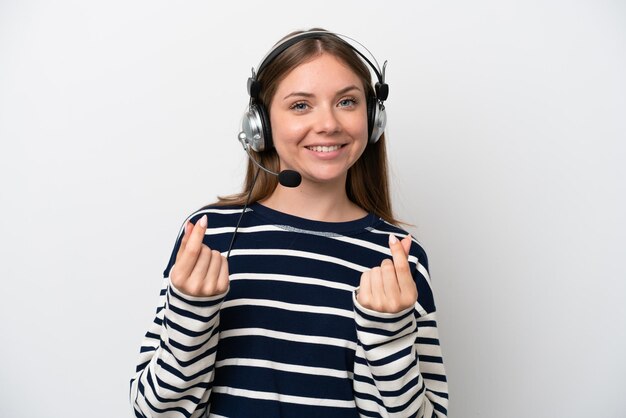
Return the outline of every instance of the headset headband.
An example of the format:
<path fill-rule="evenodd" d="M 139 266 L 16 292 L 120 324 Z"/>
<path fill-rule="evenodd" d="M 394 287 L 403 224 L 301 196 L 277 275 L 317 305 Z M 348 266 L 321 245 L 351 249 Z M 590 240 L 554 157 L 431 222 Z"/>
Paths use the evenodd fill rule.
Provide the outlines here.
<path fill-rule="evenodd" d="M 291 46 L 305 39 L 315 38 L 319 38 L 323 35 L 332 36 L 342 41 L 346 44 L 367 63 L 377 77 L 378 81 L 375 85 L 376 98 L 382 103 L 388 98 L 388 86 L 385 82 L 385 73 L 387 61 L 384 62 L 381 70 L 376 59 L 373 55 L 364 45 L 352 38 L 347 36 L 327 31 L 319 30 L 312 30 L 292 35 L 277 44 L 263 57 L 256 70 L 252 68 L 252 75 L 248 80 L 248 93 L 252 99 L 257 99 L 261 89 L 260 83 L 257 80 L 258 75 L 278 56 Z M 366 53 L 359 50 L 361 47 Z"/>

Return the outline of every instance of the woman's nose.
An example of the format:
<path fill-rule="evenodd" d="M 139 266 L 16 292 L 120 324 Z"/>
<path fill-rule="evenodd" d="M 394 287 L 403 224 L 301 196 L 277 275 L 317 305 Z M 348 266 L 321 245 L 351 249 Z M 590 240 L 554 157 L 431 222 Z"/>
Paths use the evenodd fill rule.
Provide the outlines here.
<path fill-rule="evenodd" d="M 318 107 L 318 111 L 316 117 L 316 130 L 318 133 L 333 134 L 337 132 L 341 131 L 341 124 L 337 114 L 335 113 L 336 109 L 332 106 L 322 106 Z"/>

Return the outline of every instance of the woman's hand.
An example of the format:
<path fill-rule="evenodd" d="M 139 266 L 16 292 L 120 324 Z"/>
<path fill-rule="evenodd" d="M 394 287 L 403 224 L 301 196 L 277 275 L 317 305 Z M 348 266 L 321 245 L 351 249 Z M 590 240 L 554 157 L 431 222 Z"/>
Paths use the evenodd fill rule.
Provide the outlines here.
<path fill-rule="evenodd" d="M 360 286 L 357 296 L 358 303 L 365 308 L 384 313 L 397 313 L 415 305 L 418 293 L 417 288 L 410 271 L 408 256 L 411 244 L 411 238 L 408 234 L 401 242 L 392 234 L 390 234 L 389 243 L 393 260 L 385 259 L 379 266 L 364 272 L 361 277 Z"/>
<path fill-rule="evenodd" d="M 229 286 L 229 276 L 227 260 L 218 251 L 210 249 L 207 245 L 203 244 L 203 240 L 207 226 L 207 216 L 205 215 L 194 225 L 187 221 L 185 227 L 184 236 L 177 254 L 175 263 L 170 274 L 170 280 L 174 287 L 189 296 L 206 297 L 217 295 L 225 292 Z"/>

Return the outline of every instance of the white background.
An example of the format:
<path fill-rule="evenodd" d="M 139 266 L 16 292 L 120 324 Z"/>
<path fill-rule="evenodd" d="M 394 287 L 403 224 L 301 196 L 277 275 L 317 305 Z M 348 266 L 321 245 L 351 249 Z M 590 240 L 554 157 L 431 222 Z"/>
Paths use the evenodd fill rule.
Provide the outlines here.
<path fill-rule="evenodd" d="M 409 223 L 429 254 L 439 313 L 439 325 L 450 386 L 452 417 L 625 417 L 626 289 L 625 247 L 626 178 L 626 6 L 623 1 L 409 1 L 405 2 L 331 1 L 292 2 L 38 1 L 0 0 L 0 220 L 1 293 L 0 310 L 0 417 L 131 417 L 127 384 L 134 370 L 141 338 L 153 316 L 162 274 L 181 223 L 190 212 L 240 187 L 246 158 L 236 139 L 239 120 L 247 102 L 245 83 L 250 71 L 275 41 L 291 30 L 320 26 L 357 38 L 389 65 L 388 136 L 397 214 Z"/>

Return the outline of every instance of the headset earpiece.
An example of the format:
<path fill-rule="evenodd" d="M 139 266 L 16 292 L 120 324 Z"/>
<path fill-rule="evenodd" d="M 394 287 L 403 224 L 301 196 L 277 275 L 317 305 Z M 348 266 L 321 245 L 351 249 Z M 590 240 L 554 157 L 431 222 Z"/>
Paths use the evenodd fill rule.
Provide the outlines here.
<path fill-rule="evenodd" d="M 253 150 L 256 152 L 261 152 L 272 148 L 273 145 L 271 131 L 271 126 L 268 113 L 263 105 L 254 103 L 249 105 L 248 109 L 244 114 L 241 124 L 246 144 Z"/>
<path fill-rule="evenodd" d="M 368 130 L 368 143 L 372 144 L 378 141 L 382 135 L 384 131 L 386 123 L 386 114 L 384 104 L 376 98 L 378 97 L 370 96 L 367 101 Z"/>
<path fill-rule="evenodd" d="M 389 86 L 385 83 L 378 82 L 375 84 L 375 88 L 376 96 L 380 101 L 384 102 L 388 98 L 389 90 Z"/>
<path fill-rule="evenodd" d="M 269 113 L 264 105 L 258 104 L 256 106 L 260 118 L 262 122 L 263 132 L 263 150 L 273 149 L 273 143 L 271 125 L 269 117 Z"/>
<path fill-rule="evenodd" d="M 247 90 L 249 95 L 252 99 L 257 100 L 260 92 L 260 88 L 261 88 L 260 84 L 255 78 L 249 77 L 248 79 L 247 86 Z"/>

